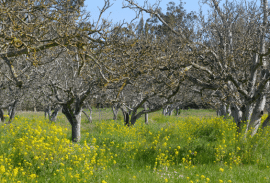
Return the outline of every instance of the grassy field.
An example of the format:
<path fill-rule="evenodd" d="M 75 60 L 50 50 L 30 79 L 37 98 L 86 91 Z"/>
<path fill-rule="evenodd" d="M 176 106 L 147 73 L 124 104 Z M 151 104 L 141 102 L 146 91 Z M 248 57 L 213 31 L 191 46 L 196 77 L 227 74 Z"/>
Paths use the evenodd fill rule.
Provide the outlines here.
<path fill-rule="evenodd" d="M 116 122 L 112 120 L 112 113 L 110 109 L 103 109 L 101 113 L 97 108 L 93 110 L 93 123 L 88 123 L 84 115 L 82 121 L 82 138 L 80 143 L 75 144 L 71 142 L 71 128 L 64 116 L 60 114 L 56 122 L 52 123 L 45 119 L 43 113 L 20 112 L 11 124 L 0 123 L 0 182 L 53 182 L 92 182 L 96 183 L 133 182 L 161 183 L 168 182 L 216 182 L 220 183 L 231 182 L 247 183 L 270 182 L 270 142 L 269 128 L 260 132 L 252 138 L 248 135 L 247 137 L 236 133 L 236 127 L 232 120 L 225 120 L 215 117 L 215 111 L 207 110 L 183 110 L 180 116 L 162 116 L 160 111 L 149 115 L 149 125 L 145 125 L 142 117 L 133 127 L 125 127 L 120 113 Z"/>

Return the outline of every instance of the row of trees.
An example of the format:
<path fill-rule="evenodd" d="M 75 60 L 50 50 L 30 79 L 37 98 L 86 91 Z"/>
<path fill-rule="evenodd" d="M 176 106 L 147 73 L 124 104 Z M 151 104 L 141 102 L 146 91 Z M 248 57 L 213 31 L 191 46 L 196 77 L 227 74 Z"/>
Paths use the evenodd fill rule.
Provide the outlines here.
<path fill-rule="evenodd" d="M 14 116 L 17 104 L 25 101 L 40 102 L 50 115 L 50 106 L 56 106 L 55 113 L 49 116 L 54 120 L 60 108 L 72 126 L 72 139 L 75 143 L 80 140 L 80 133 L 81 115 L 85 106 L 89 108 L 94 101 L 101 103 L 110 103 L 116 116 L 119 109 L 124 113 L 126 125 L 134 125 L 137 119 L 143 115 L 163 109 L 164 114 L 170 114 L 172 110 L 188 102 L 199 102 L 215 107 L 220 115 L 233 117 L 240 132 L 246 122 L 246 132 L 251 129 L 253 136 L 257 131 L 268 100 L 269 79 L 268 52 L 268 5 L 267 0 L 263 0 L 259 8 L 254 2 L 239 3 L 226 1 L 222 6 L 215 0 L 203 1 L 212 8 L 206 18 L 202 13 L 186 12 L 181 1 L 179 5 L 168 3 L 167 12 L 163 13 L 156 3 L 154 6 L 142 6 L 131 0 L 125 0 L 123 7 L 136 11 L 139 16 L 143 11 L 152 15 L 146 22 L 141 18 L 138 24 L 134 23 L 112 24 L 109 20 L 102 19 L 102 15 L 111 5 L 109 0 L 105 0 L 98 20 L 92 21 L 89 13 L 83 10 L 83 1 L 72 0 L 68 1 L 46 1 L 0 0 L 0 105 L 0 116 L 3 121 L 2 109 L 10 107 L 10 121 Z M 263 127 L 267 126 L 270 119 L 264 121 Z"/>

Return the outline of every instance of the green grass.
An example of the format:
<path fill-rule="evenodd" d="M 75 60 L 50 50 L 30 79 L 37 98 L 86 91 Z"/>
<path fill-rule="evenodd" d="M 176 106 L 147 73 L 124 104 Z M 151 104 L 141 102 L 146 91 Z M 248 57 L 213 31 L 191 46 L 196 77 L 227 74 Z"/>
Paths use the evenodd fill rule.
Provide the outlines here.
<path fill-rule="evenodd" d="M 44 113 L 20 112 L 11 125 L 0 124 L 0 182 L 88 182 L 112 183 L 117 182 L 185 182 L 269 182 L 270 160 L 269 128 L 260 132 L 252 138 L 249 135 L 246 139 L 242 134 L 236 134 L 236 127 L 233 121 L 215 117 L 215 111 L 207 110 L 185 110 L 178 116 L 162 116 L 160 111 L 149 115 L 149 125 L 144 124 L 144 118 L 139 119 L 134 127 L 125 127 L 120 113 L 117 121 L 111 120 L 113 116 L 110 109 L 103 109 L 101 122 L 98 109 L 93 109 L 93 123 L 89 123 L 83 115 L 82 122 L 82 138 L 80 143 L 76 144 L 71 142 L 71 127 L 61 112 L 54 124 L 44 118 Z"/>

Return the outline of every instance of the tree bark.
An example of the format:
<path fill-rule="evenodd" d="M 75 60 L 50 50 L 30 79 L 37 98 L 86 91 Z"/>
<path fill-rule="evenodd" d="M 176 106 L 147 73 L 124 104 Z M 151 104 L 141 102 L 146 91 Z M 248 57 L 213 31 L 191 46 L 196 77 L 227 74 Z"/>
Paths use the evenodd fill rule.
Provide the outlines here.
<path fill-rule="evenodd" d="M 180 107 L 178 106 L 181 104 L 177 103 L 173 103 L 175 104 L 171 104 L 167 106 L 167 110 L 165 114 L 166 115 L 167 115 L 171 116 L 173 112 L 173 110 L 176 110 L 176 115 L 178 115 Z"/>
<path fill-rule="evenodd" d="M 261 123 L 261 117 L 262 117 L 264 113 L 264 109 L 266 104 L 266 96 L 264 96 L 266 95 L 262 96 L 262 98 L 257 101 L 259 102 L 257 102 L 252 114 L 251 119 L 247 127 L 247 130 L 251 130 L 252 132 L 251 134 L 252 136 L 255 135 Z"/>
<path fill-rule="evenodd" d="M 167 106 L 163 108 L 163 115 L 166 116 L 171 116 L 173 110 L 172 105 L 165 105 Z"/>
<path fill-rule="evenodd" d="M 165 116 L 166 116 L 168 109 L 168 105 L 166 105 L 163 109 L 162 115 L 163 114 Z"/>
<path fill-rule="evenodd" d="M 4 122 L 5 121 L 3 109 L 0 109 L 0 122 Z"/>
<path fill-rule="evenodd" d="M 125 124 L 126 125 L 130 126 L 129 125 L 129 113 L 127 112 L 123 112 Z"/>
<path fill-rule="evenodd" d="M 130 116 L 129 110 L 127 109 L 128 108 L 123 105 L 121 107 L 121 108 L 124 119 L 124 124 L 128 126 L 130 125 L 130 120 L 129 122 L 130 118 L 129 116 Z"/>
<path fill-rule="evenodd" d="M 217 116 L 226 116 L 227 115 L 226 112 L 226 106 L 227 105 L 224 104 L 220 105 L 220 106 L 217 110 Z"/>
<path fill-rule="evenodd" d="M 181 110 L 180 106 L 178 106 L 175 108 L 176 112 L 176 114 L 175 112 L 176 116 L 179 116 L 181 112 Z"/>
<path fill-rule="evenodd" d="M 10 106 L 9 117 L 9 122 L 7 123 L 11 123 L 11 122 L 14 118 L 15 117 L 16 109 L 18 101 L 19 100 L 15 100 L 13 104 Z"/>
<path fill-rule="evenodd" d="M 174 109 L 173 105 L 171 104 L 172 105 L 168 105 L 166 116 L 171 116 Z"/>
<path fill-rule="evenodd" d="M 219 108 L 217 110 L 217 116 L 223 116 L 225 120 L 226 119 L 228 118 L 228 117 L 232 115 L 232 111 L 231 110 L 230 105 L 225 104 L 221 104 Z"/>
<path fill-rule="evenodd" d="M 47 116 L 48 115 L 49 120 L 51 117 L 51 106 L 47 106 L 44 111 L 45 119 Z"/>
<path fill-rule="evenodd" d="M 122 109 L 122 111 L 124 118 L 125 125 L 129 126 L 129 112 Z"/>
<path fill-rule="evenodd" d="M 33 109 L 35 113 L 37 112 L 36 105 L 35 101 L 34 104 L 34 105 Z M 35 98 L 34 100 L 36 100 Z"/>
<path fill-rule="evenodd" d="M 266 93 L 269 89 L 269 80 L 265 86 L 264 92 L 257 102 L 252 115 L 251 118 L 249 125 L 247 126 L 248 130 L 250 130 L 252 131 L 251 135 L 253 136 L 256 134 L 259 127 L 261 123 L 261 118 L 263 115 L 266 104 Z M 262 0 L 261 2 L 263 10 L 263 22 L 261 26 L 260 45 L 260 54 L 265 54 L 266 52 L 266 31 L 268 23 L 268 4 L 267 0 Z M 265 56 L 260 56 L 261 62 L 262 60 L 261 80 L 265 79 L 267 76 L 266 71 L 268 70 L 267 65 L 268 65 L 266 60 Z"/>
<path fill-rule="evenodd" d="M 51 115 L 52 116 L 49 116 L 50 121 L 51 121 L 55 122 L 58 115 L 58 112 L 61 110 L 62 106 L 57 106 L 54 111 Z"/>
<path fill-rule="evenodd" d="M 133 126 L 136 122 L 139 117 L 138 115 L 132 115 L 130 121 L 130 125 Z"/>
<path fill-rule="evenodd" d="M 147 124 L 149 124 L 148 119 L 148 113 L 145 113 L 145 124 L 149 125 Z M 144 107 L 145 112 L 146 111 L 148 106 L 147 105 L 145 102 Z"/>
<path fill-rule="evenodd" d="M 86 116 L 90 124 L 91 122 L 92 124 L 92 109 L 91 104 L 90 106 L 88 102 L 85 102 L 85 104 L 89 111 L 89 116 L 84 110 L 83 112 Z"/>
<path fill-rule="evenodd" d="M 12 109 L 12 105 L 11 107 L 12 103 L 11 105 L 8 106 L 8 115 L 11 116 Z"/>
<path fill-rule="evenodd" d="M 243 105 L 241 111 L 242 109 L 243 114 L 242 119 L 243 122 L 247 122 L 247 124 L 248 126 L 251 119 L 251 116 L 254 109 L 254 105 L 249 105 L 247 106 Z"/>
<path fill-rule="evenodd" d="M 130 125 L 132 126 L 136 123 L 137 119 L 138 119 L 144 114 L 146 113 L 142 111 L 138 113 L 137 114 L 137 109 L 136 109 L 132 111 L 131 119 L 130 120 Z M 143 110 L 146 111 L 146 110 L 147 109 Z"/>
<path fill-rule="evenodd" d="M 117 115 L 120 107 L 119 104 L 113 104 L 112 106 L 113 116 L 114 114 L 113 119 L 114 121 L 117 120 Z"/>
<path fill-rule="evenodd" d="M 237 106 L 238 105 L 232 104 L 231 109 L 231 115 L 233 118 L 237 126 L 237 131 L 240 133 L 242 131 L 244 124 L 242 120 L 242 113 L 241 109 Z"/>
<path fill-rule="evenodd" d="M 75 142 L 79 142 L 81 137 L 80 131 L 81 123 L 81 116 L 82 108 L 80 106 L 76 106 L 76 108 L 74 112 L 68 104 L 64 104 L 62 110 L 63 113 L 67 118 L 71 125 L 72 129 L 72 141 Z"/>
<path fill-rule="evenodd" d="M 92 114 L 91 116 L 92 113 L 92 109 L 90 112 L 90 116 L 88 115 L 86 111 L 82 111 L 85 115 L 87 118 L 89 123 L 92 123 L 92 116 L 91 118 Z"/>

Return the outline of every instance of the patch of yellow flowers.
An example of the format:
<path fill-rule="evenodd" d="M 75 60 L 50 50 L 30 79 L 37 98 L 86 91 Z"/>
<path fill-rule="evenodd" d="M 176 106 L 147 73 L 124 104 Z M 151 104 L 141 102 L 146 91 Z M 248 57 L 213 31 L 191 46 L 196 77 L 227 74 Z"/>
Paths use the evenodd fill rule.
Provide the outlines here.
<path fill-rule="evenodd" d="M 92 144 L 90 144 L 85 141 L 83 145 L 77 144 L 73 144 L 67 137 L 68 129 L 59 126 L 42 120 L 32 120 L 30 121 L 26 118 L 18 117 L 9 125 L 4 124 L 0 127 L 2 143 L 0 143 L 0 170 L 0 183 L 9 182 L 36 182 L 39 177 L 50 177 L 51 182 L 62 182 L 68 180 L 68 182 L 81 182 L 91 179 L 97 169 L 105 169 L 109 163 L 116 161 L 112 158 L 107 156 L 103 153 L 107 150 L 105 148 L 96 146 L 94 140 Z"/>
<path fill-rule="evenodd" d="M 155 131 L 148 128 L 143 123 L 139 122 L 134 127 L 125 127 L 124 125 L 113 122 L 102 122 L 95 124 L 94 130 L 100 131 L 99 136 L 91 137 L 89 133 L 84 134 L 83 142 L 79 144 L 74 144 L 68 138 L 69 130 L 57 124 L 51 123 L 43 119 L 36 118 L 31 120 L 21 117 L 16 117 L 12 123 L 8 125 L 1 123 L 0 130 L 1 139 L 0 144 L 0 182 L 34 182 L 38 181 L 63 182 L 99 182 L 106 183 L 105 177 L 97 177 L 109 168 L 113 169 L 124 165 L 128 171 L 132 163 L 136 163 L 136 158 L 141 157 L 140 154 L 148 154 L 145 152 L 152 152 L 151 156 L 154 160 L 153 165 L 146 164 L 146 169 L 159 175 L 161 182 L 172 182 L 171 178 L 179 177 L 189 182 L 206 182 L 215 181 L 207 174 L 195 176 L 187 173 L 182 175 L 177 173 L 173 174 L 175 167 L 179 167 L 187 172 L 196 168 L 200 152 L 193 148 L 194 141 L 199 138 L 198 129 L 207 130 L 210 128 L 217 129 L 220 135 L 217 144 L 212 145 L 214 153 L 215 162 L 222 167 L 217 169 L 218 174 L 224 174 L 234 165 L 238 166 L 242 163 L 246 153 L 243 148 L 238 146 L 237 142 L 244 136 L 235 135 L 236 128 L 235 124 L 227 122 L 220 118 L 202 119 L 191 117 L 185 120 L 171 121 Z M 139 176 L 131 176 L 133 181 L 139 180 Z M 217 179 L 218 182 L 223 182 L 223 179 Z"/>

